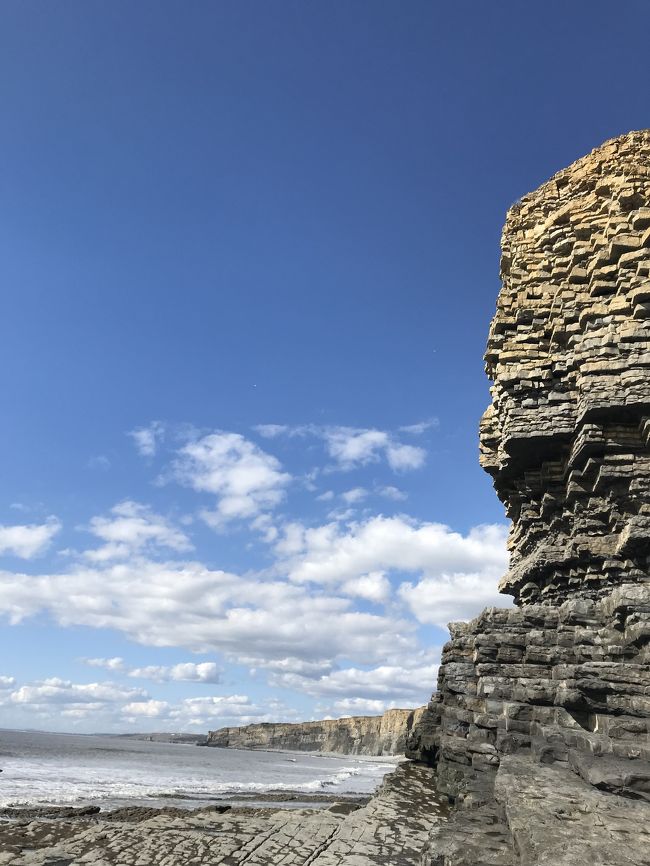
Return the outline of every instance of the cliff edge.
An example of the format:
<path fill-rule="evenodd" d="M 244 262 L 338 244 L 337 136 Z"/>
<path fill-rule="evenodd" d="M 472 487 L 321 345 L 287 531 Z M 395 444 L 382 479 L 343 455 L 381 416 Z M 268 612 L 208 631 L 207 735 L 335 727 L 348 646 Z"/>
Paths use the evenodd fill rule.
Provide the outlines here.
<path fill-rule="evenodd" d="M 423 707 L 416 709 L 395 709 L 386 711 L 382 716 L 349 717 L 333 720 L 314 721 L 301 723 L 271 723 L 253 724 L 241 727 L 228 727 L 208 732 L 207 745 L 224 748 L 251 749 L 265 749 L 310 752 L 330 752 L 373 756 L 405 754 L 407 738 L 414 726 L 418 724 L 424 712 Z"/>
<path fill-rule="evenodd" d="M 451 639 L 444 647 L 436 694 L 409 740 L 409 754 L 427 758 L 437 769 L 437 787 L 456 807 L 449 822 L 434 829 L 422 861 L 423 866 L 560 866 L 648 866 L 650 856 L 650 129 L 611 139 L 511 207 L 502 236 L 501 287 L 487 345 L 486 370 L 492 381 L 492 402 L 480 424 L 480 457 L 512 522 L 509 543 L 512 562 L 499 588 L 514 597 L 515 609 L 487 609 L 472 622 L 450 624 Z"/>

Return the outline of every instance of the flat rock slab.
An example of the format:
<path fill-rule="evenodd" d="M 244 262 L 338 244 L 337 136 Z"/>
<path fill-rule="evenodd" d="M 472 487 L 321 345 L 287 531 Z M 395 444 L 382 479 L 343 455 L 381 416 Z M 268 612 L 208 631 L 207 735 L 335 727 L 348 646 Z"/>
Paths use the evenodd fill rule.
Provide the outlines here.
<path fill-rule="evenodd" d="M 496 778 L 495 793 L 497 800 L 505 810 L 506 819 L 519 858 L 517 862 L 525 866 L 646 866 L 650 863 L 650 806 L 647 802 L 600 791 L 587 784 L 568 769 L 559 765 L 539 765 L 521 757 L 511 756 L 503 759 Z"/>
<path fill-rule="evenodd" d="M 433 771 L 423 766 L 404 764 L 386 778 L 377 796 L 364 807 L 345 815 L 346 810 L 234 809 L 226 813 L 204 810 L 181 815 L 161 813 L 139 821 L 116 821 L 96 816 L 67 819 L 0 822 L 0 866 L 169 866 L 204 865 L 217 866 L 365 866 L 380 864 L 395 866 L 417 866 L 426 840 L 434 824 L 445 819 L 444 810 L 435 796 Z"/>

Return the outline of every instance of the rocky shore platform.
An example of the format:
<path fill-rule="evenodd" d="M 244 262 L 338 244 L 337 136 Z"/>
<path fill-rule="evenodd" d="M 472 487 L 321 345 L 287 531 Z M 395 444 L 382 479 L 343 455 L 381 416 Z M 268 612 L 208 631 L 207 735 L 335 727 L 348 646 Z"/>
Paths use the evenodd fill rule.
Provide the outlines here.
<path fill-rule="evenodd" d="M 38 811 L 28 810 L 0 816 L 0 866 L 207 866 L 269 866 L 273 864 L 288 866 L 368 866 L 375 864 L 398 866 L 417 866 L 426 842 L 436 825 L 446 821 L 446 809 L 435 794 L 433 769 L 406 761 L 385 778 L 376 795 L 364 807 L 348 800 L 335 802 L 326 808 L 257 808 L 215 805 L 196 810 L 129 808 L 103 813 L 91 809 Z"/>

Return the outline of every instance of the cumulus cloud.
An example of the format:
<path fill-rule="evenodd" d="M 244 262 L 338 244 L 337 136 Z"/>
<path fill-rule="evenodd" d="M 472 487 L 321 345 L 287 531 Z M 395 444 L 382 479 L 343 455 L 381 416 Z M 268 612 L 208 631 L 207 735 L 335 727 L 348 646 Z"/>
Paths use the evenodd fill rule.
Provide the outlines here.
<path fill-rule="evenodd" d="M 83 659 L 84 663 L 92 667 L 98 667 L 113 671 L 122 671 L 125 667 L 124 660 L 120 657 L 112 657 L 110 658 L 87 658 Z"/>
<path fill-rule="evenodd" d="M 204 732 L 208 724 L 223 725 L 296 718 L 296 713 L 275 698 L 266 699 L 261 706 L 256 704 L 245 694 L 191 697 L 175 702 L 154 698 L 141 689 L 123 687 L 110 682 L 78 683 L 59 678 L 51 678 L 24 684 L 17 689 L 14 677 L 0 677 L 0 705 L 5 713 L 13 713 L 13 718 L 24 721 L 37 716 L 56 728 L 63 724 L 84 725 L 94 731 L 99 724 L 103 730 L 116 729 L 123 730 L 125 723 L 137 730 L 151 730 L 151 721 L 156 720 L 156 727 L 179 730 L 195 727 Z"/>
<path fill-rule="evenodd" d="M 355 504 L 364 500 L 368 496 L 368 492 L 365 488 L 357 487 L 346 491 L 341 494 L 341 498 L 348 504 Z"/>
<path fill-rule="evenodd" d="M 393 701 L 377 700 L 373 700 L 361 698 L 346 698 L 335 702 L 328 708 L 330 717 L 338 717 L 366 715 L 379 715 L 384 713 L 387 709 L 396 708 L 401 708 L 400 703 Z"/>
<path fill-rule="evenodd" d="M 165 701 L 150 699 L 145 701 L 131 702 L 122 707 L 122 711 L 125 716 L 155 718 L 162 716 L 169 708 L 169 703 Z"/>
<path fill-rule="evenodd" d="M 56 517 L 51 516 L 42 524 L 16 525 L 0 525 L 0 554 L 9 554 L 24 559 L 30 559 L 47 551 L 54 537 L 61 530 L 61 524 Z"/>
<path fill-rule="evenodd" d="M 289 715 L 278 702 L 262 707 L 253 703 L 247 695 L 230 695 L 187 698 L 177 703 L 151 699 L 127 703 L 120 709 L 125 721 L 135 725 L 141 725 L 143 721 L 155 719 L 158 725 L 166 725 L 177 730 L 196 727 L 204 731 L 208 727 L 213 725 L 219 727 L 229 724 L 244 725 L 253 722 L 277 720 L 281 715 Z"/>
<path fill-rule="evenodd" d="M 106 543 L 100 547 L 86 552 L 86 557 L 92 561 L 99 562 L 129 557 L 149 549 L 160 547 L 168 548 L 180 552 L 191 550 L 193 546 L 185 533 L 174 527 L 164 518 L 142 504 L 127 500 L 120 503 L 113 507 L 108 517 L 93 517 L 88 528 L 91 533 Z"/>
<path fill-rule="evenodd" d="M 345 581 L 341 587 L 341 591 L 348 595 L 365 599 L 377 603 L 386 601 L 390 595 L 391 591 L 391 583 L 382 571 L 376 571 Z"/>
<path fill-rule="evenodd" d="M 232 519 L 254 518 L 261 513 L 277 506 L 284 499 L 286 487 L 291 480 L 291 476 L 283 471 L 280 462 L 273 456 L 239 434 L 218 431 L 186 444 L 180 451 L 173 468 L 174 477 L 181 483 L 197 491 L 213 494 L 217 499 L 216 509 L 210 511 L 206 510 L 202 515 L 208 524 L 218 529 Z"/>
<path fill-rule="evenodd" d="M 290 434 L 292 428 L 286 425 L 272 424 L 260 424 L 253 428 L 257 433 L 265 438 L 275 438 L 284 434 Z"/>
<path fill-rule="evenodd" d="M 140 559 L 132 562 L 106 563 L 99 567 L 79 565 L 68 572 L 33 576 L 0 571 L 0 611 L 15 623 L 44 610 L 62 626 L 80 625 L 116 630 L 141 643 L 154 646 L 181 646 L 198 652 L 221 651 L 236 659 L 240 655 L 261 659 L 295 657 L 311 660 L 343 656 L 368 662 L 382 657 L 388 647 L 413 647 L 414 624 L 400 618 L 354 610 L 349 599 L 336 595 L 308 591 L 307 587 L 287 581 L 242 577 L 189 562 L 158 562 Z"/>
<path fill-rule="evenodd" d="M 510 599 L 498 592 L 496 584 L 497 572 L 493 572 L 495 579 L 486 579 L 486 570 L 480 572 L 443 574 L 436 577 L 426 577 L 414 583 L 405 583 L 400 586 L 398 592 L 400 596 L 408 605 L 413 615 L 419 622 L 445 628 L 450 621 L 467 620 L 479 614 L 483 608 L 492 606 L 501 607 L 509 607 Z"/>
<path fill-rule="evenodd" d="M 321 430 L 328 453 L 336 462 L 339 469 L 349 470 L 361 465 L 379 461 L 383 456 L 394 471 L 420 468 L 426 460 L 426 451 L 422 448 L 400 443 L 390 432 L 373 429 L 362 429 L 347 427 L 326 427 Z"/>
<path fill-rule="evenodd" d="M 252 673 L 256 672 L 258 668 L 270 671 L 279 674 L 295 674 L 309 678 L 316 679 L 332 671 L 336 665 L 330 660 L 323 660 L 314 662 L 295 657 L 272 659 L 249 658 L 242 655 L 238 660 L 242 664 L 253 665 Z"/>
<path fill-rule="evenodd" d="M 330 425 L 301 425 L 295 426 L 268 424 L 253 428 L 265 438 L 314 436 L 323 440 L 327 452 L 335 462 L 335 468 L 346 471 L 385 459 L 392 470 L 398 472 L 420 468 L 426 460 L 426 452 L 424 448 L 403 443 L 396 433 L 380 429 Z M 418 424 L 400 428 L 398 432 L 418 434 L 435 425 L 436 421 L 426 421 Z"/>
<path fill-rule="evenodd" d="M 408 497 L 405 492 L 394 486 L 389 485 L 377 488 L 377 493 L 381 496 L 394 501 L 405 501 Z"/>
<path fill-rule="evenodd" d="M 269 679 L 272 685 L 285 688 L 290 688 L 320 699 L 354 699 L 396 701 L 402 706 L 415 706 L 427 701 L 435 687 L 438 669 L 438 649 L 397 655 L 388 663 L 369 668 L 351 667 L 336 669 L 317 676 L 311 676 L 291 671 L 273 671 Z"/>
<path fill-rule="evenodd" d="M 49 678 L 30 685 L 22 686 L 10 694 L 10 700 L 16 704 L 26 704 L 37 706 L 56 704 L 90 704 L 97 705 L 120 702 L 146 695 L 142 690 L 133 688 L 125 688 L 112 683 L 94 683 L 80 684 L 59 678 Z"/>
<path fill-rule="evenodd" d="M 343 528 L 336 522 L 313 528 L 292 524 L 292 548 L 294 555 L 286 563 L 290 579 L 298 583 L 337 584 L 377 571 L 416 572 L 435 580 L 454 574 L 476 574 L 493 587 L 507 566 L 506 527 L 501 525 L 486 525 L 473 528 L 467 535 L 463 535 L 442 524 L 418 521 L 402 516 L 391 517 L 375 516 L 362 522 L 352 523 Z M 284 555 L 286 548 L 279 547 L 279 552 Z"/>
<path fill-rule="evenodd" d="M 157 452 L 159 444 L 163 441 L 165 434 L 165 425 L 159 421 L 153 421 L 149 425 L 132 430 L 128 434 L 134 441 L 136 448 L 141 455 L 147 457 L 153 457 Z"/>
<path fill-rule="evenodd" d="M 168 682 L 172 681 L 206 683 L 215 684 L 221 682 L 222 671 L 216 663 L 209 662 L 201 663 L 181 663 L 171 666 L 149 666 L 128 669 L 128 676 L 135 678 L 149 679 L 160 682 Z"/>
<path fill-rule="evenodd" d="M 221 682 L 222 670 L 215 662 L 202 662 L 198 663 L 188 662 L 179 663 L 172 666 L 152 665 L 137 667 L 128 667 L 122 657 L 115 657 L 111 658 L 88 658 L 82 660 L 91 667 L 100 667 L 110 671 L 122 672 L 132 678 L 147 679 L 159 682 L 190 682 L 215 684 Z"/>

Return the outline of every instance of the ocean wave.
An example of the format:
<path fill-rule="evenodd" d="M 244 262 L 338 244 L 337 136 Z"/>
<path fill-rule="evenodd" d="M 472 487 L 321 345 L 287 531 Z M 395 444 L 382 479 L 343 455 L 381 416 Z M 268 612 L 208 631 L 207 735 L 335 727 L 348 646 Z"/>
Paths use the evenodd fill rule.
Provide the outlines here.
<path fill-rule="evenodd" d="M 110 740 L 74 743 L 43 735 L 43 747 L 35 749 L 36 737 L 32 734 L 21 756 L 20 743 L 2 743 L 3 747 L 14 746 L 12 759 L 3 759 L 0 780 L 0 807 L 98 804 L 105 808 L 128 804 L 151 804 L 156 800 L 169 803 L 172 799 L 185 803 L 225 799 L 229 796 L 265 794 L 302 794 L 335 793 L 339 795 L 371 793 L 386 772 L 394 767 L 393 763 L 377 763 L 359 760 L 351 756 L 339 758 L 298 754 L 290 763 L 268 753 L 242 753 L 224 750 L 180 750 L 173 745 L 151 749 L 147 743 L 138 743 L 126 755 L 122 747 L 111 748 Z"/>

